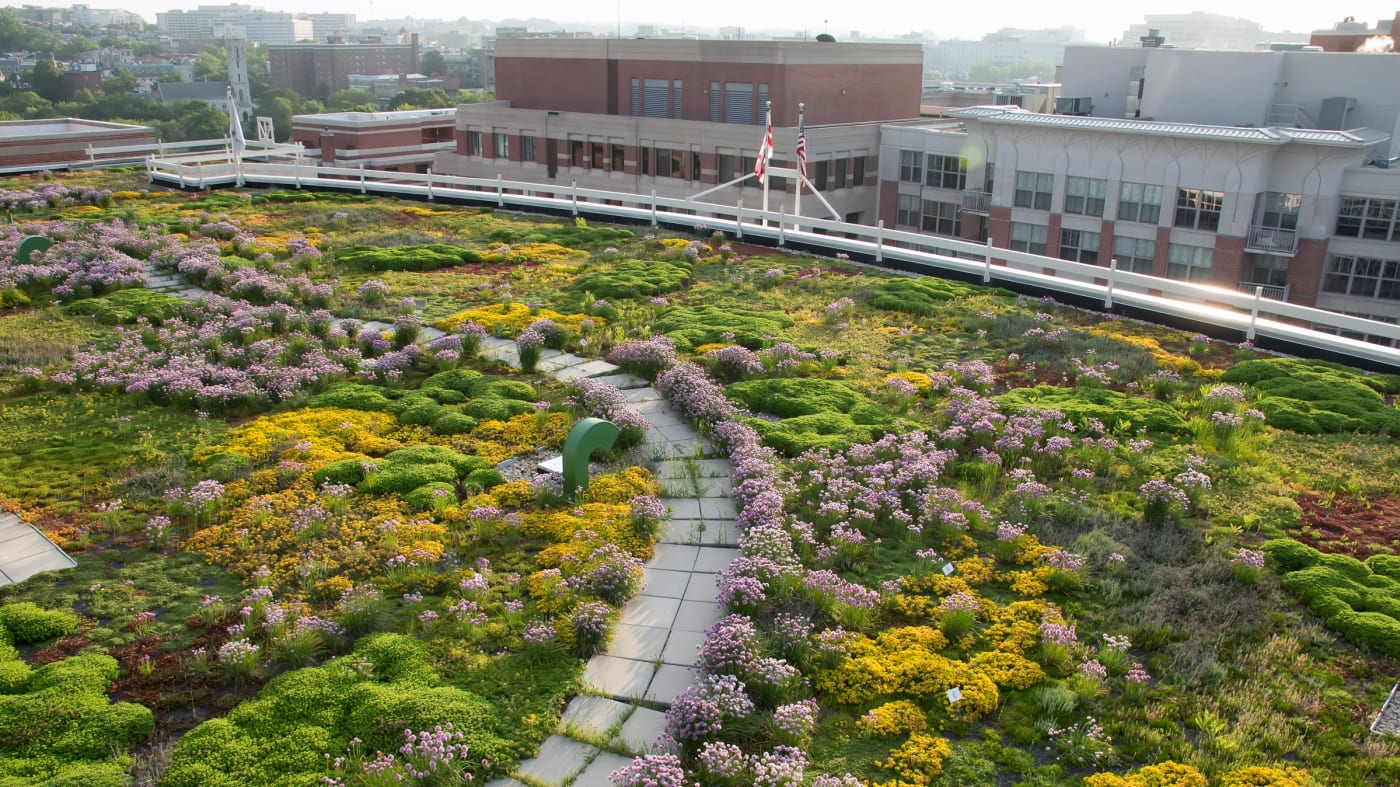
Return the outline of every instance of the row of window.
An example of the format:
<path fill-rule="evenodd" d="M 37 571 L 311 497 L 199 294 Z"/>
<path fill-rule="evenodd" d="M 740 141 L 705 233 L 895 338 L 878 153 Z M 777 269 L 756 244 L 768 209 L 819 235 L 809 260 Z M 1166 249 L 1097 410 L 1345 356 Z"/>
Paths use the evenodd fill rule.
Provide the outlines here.
<path fill-rule="evenodd" d="M 1191 188 L 1177 188 L 1173 226 L 1206 231 L 1217 231 L 1223 209 L 1223 192 Z M 1117 220 L 1156 224 L 1160 221 L 1163 187 L 1151 184 L 1126 182 L 1120 185 Z M 1107 180 L 1081 177 L 1067 177 L 1063 213 L 1103 217 L 1107 200 Z M 1017 171 L 1013 201 L 1015 207 L 1050 211 L 1054 191 L 1055 175 L 1048 173 Z"/>
<path fill-rule="evenodd" d="M 958 156 L 931 154 L 926 155 L 916 151 L 902 150 L 900 154 L 900 171 L 899 178 L 902 182 L 919 183 L 933 187 L 956 190 L 966 189 L 967 160 Z M 988 191 L 990 189 L 992 164 L 987 164 Z"/>
<path fill-rule="evenodd" d="M 747 124 L 762 123 L 765 116 L 763 111 L 768 101 L 769 86 L 765 83 L 731 82 L 711 81 L 709 85 L 709 121 L 716 122 Z M 630 116 L 684 119 L 683 105 L 684 87 L 683 80 L 675 79 L 631 78 L 630 83 Z"/>
<path fill-rule="evenodd" d="M 1348 255 L 1331 255 L 1323 281 L 1323 292 L 1395 300 L 1400 300 L 1400 261 Z"/>
<path fill-rule="evenodd" d="M 1203 281 L 1210 278 L 1213 262 L 1213 248 L 1186 244 L 1169 243 L 1166 277 L 1188 281 Z M 1113 238 L 1112 257 L 1117 260 L 1119 269 L 1144 274 L 1152 274 L 1157 241 L 1120 236 Z M 1061 228 L 1059 236 L 1058 256 L 1062 259 L 1092 264 L 1100 263 L 1101 233 Z M 1048 229 L 1045 225 L 1016 222 L 1010 224 L 1010 249 L 1044 255 L 1048 252 Z"/>

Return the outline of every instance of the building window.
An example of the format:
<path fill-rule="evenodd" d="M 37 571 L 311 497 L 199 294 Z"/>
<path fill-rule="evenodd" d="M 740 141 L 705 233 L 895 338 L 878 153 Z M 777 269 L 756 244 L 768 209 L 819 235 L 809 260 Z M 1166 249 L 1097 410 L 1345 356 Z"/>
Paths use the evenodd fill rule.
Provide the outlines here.
<path fill-rule="evenodd" d="M 685 170 L 684 166 L 685 156 L 685 152 L 681 150 L 670 150 L 670 177 L 681 179 L 685 179 Z"/>
<path fill-rule="evenodd" d="M 602 170 L 604 167 L 604 143 L 600 142 L 591 142 L 589 145 L 589 159 L 588 166 L 592 169 Z"/>
<path fill-rule="evenodd" d="M 994 184 L 995 166 L 993 162 L 989 162 L 985 165 L 984 190 L 989 194 L 994 193 Z"/>
<path fill-rule="evenodd" d="M 722 91 L 720 82 L 711 82 L 709 92 L 709 109 L 711 122 L 722 122 L 723 118 L 722 111 Z"/>
<path fill-rule="evenodd" d="M 900 182 L 917 183 L 922 183 L 922 154 L 918 151 L 900 150 L 900 163 L 899 178 Z"/>
<path fill-rule="evenodd" d="M 1244 283 L 1282 287 L 1286 287 L 1288 283 L 1288 270 L 1290 258 L 1275 255 L 1250 253 L 1245 255 L 1248 276 Z"/>
<path fill-rule="evenodd" d="M 637 78 L 632 78 L 630 86 L 630 114 L 633 116 L 640 116 L 642 107 L 641 100 L 641 80 Z"/>
<path fill-rule="evenodd" d="M 1097 264 L 1100 241 L 1100 233 L 1061 228 L 1060 237 L 1059 257 L 1062 259 L 1092 264 Z"/>
<path fill-rule="evenodd" d="M 924 200 L 922 204 L 922 232 L 950 236 L 956 236 L 960 235 L 959 219 L 960 205 L 953 203 Z"/>
<path fill-rule="evenodd" d="M 1078 177 L 1067 177 L 1064 212 L 1097 217 L 1103 217 L 1106 198 L 1107 180 Z"/>
<path fill-rule="evenodd" d="M 664 79 L 644 79 L 642 86 L 642 115 L 647 117 L 662 118 L 669 117 L 670 106 L 669 97 L 669 81 Z"/>
<path fill-rule="evenodd" d="M 769 97 L 769 86 L 765 83 L 758 83 L 758 102 L 757 123 L 764 123 L 767 117 L 767 109 Z"/>
<path fill-rule="evenodd" d="M 1400 300 L 1400 260 L 1386 260 L 1375 258 L 1332 255 L 1323 282 L 1323 291 L 1330 293 L 1395 300 Z"/>
<path fill-rule="evenodd" d="M 834 183 L 831 189 L 843 189 L 847 187 L 847 167 L 848 161 L 844 158 L 839 158 L 834 160 Z"/>
<path fill-rule="evenodd" d="M 472 156 L 483 156 L 482 145 L 482 131 L 467 131 L 467 155 Z"/>
<path fill-rule="evenodd" d="M 740 174 L 752 173 L 755 168 L 757 159 L 756 154 L 752 156 L 746 155 L 741 157 L 741 167 Z M 757 188 L 762 185 L 758 183 L 757 178 L 747 178 L 742 182 L 742 186 L 748 188 Z"/>
<path fill-rule="evenodd" d="M 1009 247 L 1013 250 L 1024 251 L 1042 255 L 1046 254 L 1048 233 L 1046 226 L 1017 222 L 1012 222 L 1010 226 L 1010 242 Z"/>
<path fill-rule="evenodd" d="M 615 142 L 610 144 L 611 171 L 616 172 L 623 172 L 625 168 L 625 145 Z"/>
<path fill-rule="evenodd" d="M 638 147 L 637 154 L 639 158 L 640 175 L 650 175 L 651 148 L 646 147 Z"/>
<path fill-rule="evenodd" d="M 1031 208 L 1039 210 L 1050 210 L 1054 186 L 1054 174 L 1023 171 L 1018 171 L 1016 175 L 1016 181 L 1013 206 L 1023 208 Z"/>
<path fill-rule="evenodd" d="M 1121 186 L 1117 220 L 1141 222 L 1155 225 L 1159 223 L 1162 191 L 1162 187 L 1157 185 L 1124 182 Z"/>
<path fill-rule="evenodd" d="M 495 157 L 499 159 L 509 159 L 509 136 L 507 133 L 499 132 L 494 134 L 494 138 Z"/>
<path fill-rule="evenodd" d="M 1168 264 L 1166 273 L 1168 278 L 1189 281 L 1204 281 L 1209 279 L 1213 264 L 1213 248 L 1174 243 L 1169 245 Z"/>
<path fill-rule="evenodd" d="M 1150 275 L 1153 270 L 1153 262 L 1155 255 L 1155 241 L 1124 237 L 1115 237 L 1113 244 L 1113 258 L 1117 261 L 1119 269 L 1137 273 Z"/>
<path fill-rule="evenodd" d="M 1207 231 L 1217 231 L 1223 207 L 1223 192 L 1183 188 L 1177 190 L 1177 199 L 1174 226 Z"/>
<path fill-rule="evenodd" d="M 928 155 L 926 161 L 926 185 L 938 188 L 961 190 L 965 188 L 967 163 L 965 159 L 956 156 L 936 155 Z"/>
<path fill-rule="evenodd" d="M 536 141 L 535 137 L 522 134 L 520 137 L 521 160 L 527 162 L 534 162 L 536 159 Z"/>
<path fill-rule="evenodd" d="M 1301 204 L 1301 195 L 1275 192 L 1263 192 L 1258 195 L 1255 207 L 1254 224 L 1261 227 L 1275 229 L 1296 230 Z"/>
<path fill-rule="evenodd" d="M 754 87 L 752 83 L 741 83 L 727 82 L 724 86 L 724 123 L 753 124 L 755 115 L 754 106 Z"/>
<path fill-rule="evenodd" d="M 827 186 L 829 163 L 826 159 L 815 161 L 812 170 L 812 176 L 810 177 L 813 187 L 819 191 L 825 191 Z"/>
<path fill-rule="evenodd" d="M 920 198 L 916 195 L 898 195 L 896 225 L 915 229 L 919 226 Z"/>
<path fill-rule="evenodd" d="M 737 175 L 735 169 L 735 162 L 736 158 L 734 154 L 723 152 L 717 152 L 717 182 L 722 183 L 727 183 L 733 180 Z"/>
<path fill-rule="evenodd" d="M 1395 200 L 1349 197 L 1343 197 L 1337 223 L 1336 234 L 1351 237 L 1388 241 L 1400 241 L 1400 203 Z"/>
<path fill-rule="evenodd" d="M 581 168 L 585 166 L 584 149 L 584 142 L 580 139 L 569 139 L 570 155 L 570 166 L 576 168 Z"/>
<path fill-rule="evenodd" d="M 854 156 L 852 166 L 853 172 L 852 187 L 858 187 L 864 185 L 866 166 L 866 156 Z"/>
<path fill-rule="evenodd" d="M 683 118 L 682 107 L 682 94 L 683 84 L 682 80 L 673 80 L 672 85 L 672 99 L 673 113 L 672 118 L 679 119 Z"/>
<path fill-rule="evenodd" d="M 690 180 L 699 182 L 701 178 L 701 157 L 698 151 L 692 150 L 689 155 L 690 165 Z"/>

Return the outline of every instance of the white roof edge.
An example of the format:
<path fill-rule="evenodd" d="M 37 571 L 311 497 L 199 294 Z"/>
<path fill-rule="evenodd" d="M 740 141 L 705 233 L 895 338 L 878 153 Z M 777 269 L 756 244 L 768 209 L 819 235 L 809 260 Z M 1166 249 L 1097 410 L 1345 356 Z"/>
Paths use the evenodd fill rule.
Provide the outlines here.
<path fill-rule="evenodd" d="M 1364 147 L 1389 140 L 1390 135 L 1374 129 L 1362 128 L 1348 130 L 1302 129 L 1279 127 L 1250 127 L 1083 116 L 1057 115 L 1033 112 L 1016 107 L 989 106 L 950 109 L 947 113 L 951 117 L 979 119 L 985 122 L 1105 131 L 1132 132 L 1167 136 L 1204 137 L 1263 144 L 1278 144 L 1293 142 L 1346 147 Z"/>

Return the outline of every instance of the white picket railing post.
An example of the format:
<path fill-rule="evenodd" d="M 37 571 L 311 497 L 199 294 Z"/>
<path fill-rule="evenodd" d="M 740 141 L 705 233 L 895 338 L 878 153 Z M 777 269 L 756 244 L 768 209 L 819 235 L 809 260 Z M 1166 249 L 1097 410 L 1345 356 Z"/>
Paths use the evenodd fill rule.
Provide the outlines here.
<path fill-rule="evenodd" d="M 503 175 L 498 172 L 497 179 L 497 201 L 498 207 L 504 207 Z"/>
<path fill-rule="evenodd" d="M 743 202 L 742 198 L 737 199 L 736 212 L 736 240 L 743 240 Z"/>
<path fill-rule="evenodd" d="M 433 185 L 433 174 L 430 167 L 426 169 L 427 182 L 426 180 L 427 194 L 427 199 L 430 203 L 434 202 Z"/>
<path fill-rule="evenodd" d="M 875 229 L 875 254 L 874 258 L 876 263 L 883 262 L 883 245 L 884 223 L 883 219 L 879 219 Z"/>
<path fill-rule="evenodd" d="M 201 162 L 198 166 L 198 171 L 199 175 L 198 180 L 198 186 L 201 190 L 205 190 L 205 171 L 204 164 Z"/>
<path fill-rule="evenodd" d="M 785 203 L 782 203 L 779 208 L 778 235 L 778 243 L 779 247 L 784 247 L 786 242 L 786 235 L 785 228 L 786 224 Z"/>
<path fill-rule="evenodd" d="M 658 226 L 657 209 L 657 193 L 655 187 L 651 191 L 651 225 L 654 229 Z"/>
<path fill-rule="evenodd" d="M 572 212 L 575 217 L 577 217 L 579 213 L 578 204 L 578 192 L 576 179 L 571 181 L 571 188 Z"/>
<path fill-rule="evenodd" d="M 1251 342 L 1255 341 L 1258 316 L 1262 299 L 1263 287 L 1256 285 L 1254 291 L 1254 296 L 1251 307 L 1250 319 L 1246 339 Z"/>
<path fill-rule="evenodd" d="M 1111 258 L 1108 271 L 1104 308 L 1110 311 L 1113 307 L 1113 298 L 1115 282 L 1115 275 L 1117 271 L 1118 262 L 1116 258 Z"/>
<path fill-rule="evenodd" d="M 361 194 L 366 194 L 366 178 L 364 162 L 360 162 L 360 188 Z"/>
<path fill-rule="evenodd" d="M 300 162 L 300 156 L 295 158 L 293 164 L 295 189 L 300 190 L 301 189 Z"/>
<path fill-rule="evenodd" d="M 986 251 L 984 257 L 984 269 L 983 278 L 984 284 L 990 284 L 992 280 L 992 255 L 991 251 L 993 246 L 993 238 L 989 235 L 986 241 Z"/>

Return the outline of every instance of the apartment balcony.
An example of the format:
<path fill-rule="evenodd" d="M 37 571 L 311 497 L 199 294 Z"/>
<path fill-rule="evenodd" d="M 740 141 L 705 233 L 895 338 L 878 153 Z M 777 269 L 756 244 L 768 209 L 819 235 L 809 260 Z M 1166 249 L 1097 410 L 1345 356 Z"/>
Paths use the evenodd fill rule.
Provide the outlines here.
<path fill-rule="evenodd" d="M 1296 230 L 1252 225 L 1249 230 L 1245 246 L 1245 251 L 1292 257 L 1297 254 L 1298 238 Z"/>
<path fill-rule="evenodd" d="M 1287 302 L 1290 286 L 1286 284 L 1281 286 L 1258 282 L 1252 282 L 1240 281 L 1237 287 L 1238 291 L 1253 295 L 1257 287 L 1262 289 L 1261 294 L 1263 298 Z"/>
<path fill-rule="evenodd" d="M 990 210 L 991 202 L 991 193 L 983 191 L 966 189 L 962 193 L 962 211 L 970 213 L 988 215 Z"/>

